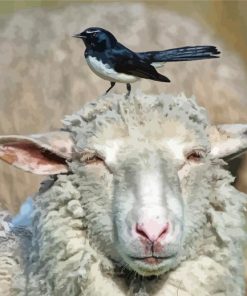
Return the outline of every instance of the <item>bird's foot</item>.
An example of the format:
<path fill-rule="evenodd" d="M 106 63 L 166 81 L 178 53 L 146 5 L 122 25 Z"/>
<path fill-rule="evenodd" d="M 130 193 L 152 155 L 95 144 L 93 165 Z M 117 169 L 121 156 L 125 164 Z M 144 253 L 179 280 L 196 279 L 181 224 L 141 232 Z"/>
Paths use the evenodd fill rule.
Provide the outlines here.
<path fill-rule="evenodd" d="M 114 87 L 116 83 L 115 82 L 111 82 L 111 86 L 107 89 L 104 95 L 107 95 L 110 90 Z"/>
<path fill-rule="evenodd" d="M 131 90 L 131 86 L 128 82 L 127 85 L 127 92 L 125 96 L 125 99 L 128 99 L 130 95 Z"/>
<path fill-rule="evenodd" d="M 128 99 L 130 95 L 130 92 L 127 92 L 125 95 L 125 99 Z"/>

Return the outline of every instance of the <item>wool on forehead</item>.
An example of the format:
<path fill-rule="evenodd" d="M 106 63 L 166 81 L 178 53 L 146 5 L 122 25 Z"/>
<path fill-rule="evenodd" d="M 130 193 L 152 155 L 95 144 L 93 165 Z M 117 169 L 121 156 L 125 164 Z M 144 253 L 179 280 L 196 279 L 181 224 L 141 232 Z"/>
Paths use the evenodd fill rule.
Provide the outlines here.
<path fill-rule="evenodd" d="M 136 137 L 148 137 L 150 139 L 157 137 L 164 137 L 168 134 L 174 132 L 173 128 L 178 128 L 178 132 L 182 128 L 192 132 L 199 138 L 206 140 L 207 136 L 206 131 L 208 124 L 208 119 L 205 109 L 197 105 L 194 98 L 188 98 L 184 95 L 175 96 L 162 94 L 156 96 L 137 93 L 127 99 L 122 95 L 114 94 L 102 97 L 95 101 L 88 103 L 80 110 L 72 115 L 66 116 L 63 122 L 65 130 L 71 132 L 78 148 L 82 148 L 86 146 L 89 140 L 99 137 L 103 139 L 113 139 L 127 137 L 131 137 L 132 133 Z"/>

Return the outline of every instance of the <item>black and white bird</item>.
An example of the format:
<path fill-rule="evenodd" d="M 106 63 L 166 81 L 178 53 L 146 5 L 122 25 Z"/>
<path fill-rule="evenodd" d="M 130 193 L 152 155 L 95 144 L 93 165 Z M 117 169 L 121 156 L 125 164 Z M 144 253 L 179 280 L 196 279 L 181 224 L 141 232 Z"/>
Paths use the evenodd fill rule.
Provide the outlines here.
<path fill-rule="evenodd" d="M 125 83 L 127 84 L 128 96 L 131 90 L 131 83 L 135 82 L 141 78 L 164 82 L 170 82 L 170 80 L 165 76 L 157 72 L 156 68 L 162 67 L 167 62 L 187 61 L 218 58 L 220 53 L 215 46 L 189 46 L 165 50 L 160 51 L 140 52 L 134 52 L 118 42 L 112 33 L 102 28 L 96 27 L 90 27 L 82 32 L 72 36 L 74 37 L 82 39 L 86 47 L 84 55 L 91 70 L 100 77 L 106 80 L 110 81 L 111 85 L 106 92 L 107 93 L 115 86 L 116 82 Z"/>

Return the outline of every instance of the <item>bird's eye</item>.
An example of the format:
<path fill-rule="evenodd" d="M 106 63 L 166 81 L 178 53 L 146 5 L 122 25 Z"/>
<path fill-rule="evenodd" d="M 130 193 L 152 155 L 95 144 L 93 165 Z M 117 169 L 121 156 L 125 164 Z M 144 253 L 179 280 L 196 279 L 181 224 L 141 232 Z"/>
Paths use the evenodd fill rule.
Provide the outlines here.
<path fill-rule="evenodd" d="M 205 152 L 201 150 L 194 150 L 190 152 L 186 155 L 186 158 L 188 161 L 199 162 L 205 157 Z"/>
<path fill-rule="evenodd" d="M 93 37 L 96 37 L 97 33 L 93 33 Z"/>

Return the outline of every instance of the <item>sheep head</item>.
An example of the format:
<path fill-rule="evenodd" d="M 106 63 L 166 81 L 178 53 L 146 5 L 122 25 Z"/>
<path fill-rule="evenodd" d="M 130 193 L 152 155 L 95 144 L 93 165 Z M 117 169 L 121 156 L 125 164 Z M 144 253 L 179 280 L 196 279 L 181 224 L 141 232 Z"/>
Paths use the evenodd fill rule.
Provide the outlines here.
<path fill-rule="evenodd" d="M 246 125 L 224 125 L 216 127 L 209 127 L 205 110 L 197 105 L 193 99 L 188 99 L 183 96 L 175 97 L 161 95 L 156 97 L 152 96 L 137 95 L 126 100 L 120 96 L 113 95 L 91 103 L 77 113 L 64 119 L 64 130 L 51 134 L 21 137 L 13 136 L 3 136 L 0 140 L 0 157 L 9 163 L 34 173 L 55 174 L 69 172 L 75 176 L 74 185 L 81 194 L 80 202 L 86 214 L 87 234 L 92 245 L 109 258 L 144 276 L 159 275 L 177 266 L 182 258 L 191 256 L 191 245 L 197 246 L 196 238 L 204 235 L 204 226 L 207 222 L 206 211 L 210 204 L 209 195 L 213 192 L 217 177 L 215 171 L 222 163 L 219 159 L 233 157 L 247 149 Z"/>

